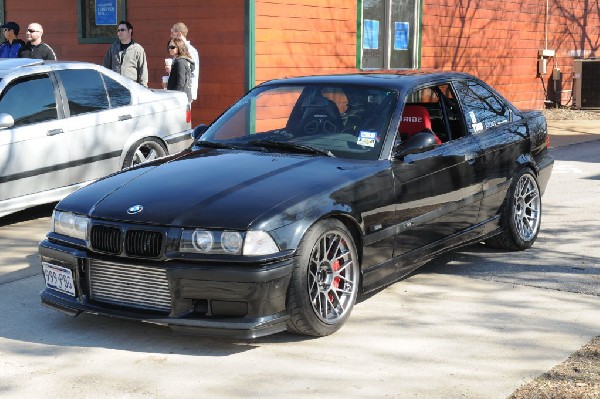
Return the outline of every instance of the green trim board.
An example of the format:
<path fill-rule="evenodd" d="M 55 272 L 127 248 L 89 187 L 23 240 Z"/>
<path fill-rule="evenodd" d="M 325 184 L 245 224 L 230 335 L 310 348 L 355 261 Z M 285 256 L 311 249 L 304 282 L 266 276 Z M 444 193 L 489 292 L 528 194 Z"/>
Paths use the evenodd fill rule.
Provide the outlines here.
<path fill-rule="evenodd" d="M 363 0 L 357 0 L 357 22 L 356 45 L 356 69 L 362 69 L 362 41 L 363 19 Z"/>
<path fill-rule="evenodd" d="M 5 17 L 5 2 L 4 0 L 0 0 L 0 22 L 2 22 L 2 24 L 6 22 Z"/>
<path fill-rule="evenodd" d="M 256 83 L 256 23 L 255 0 L 246 0 L 245 8 L 245 39 L 246 43 L 245 50 L 245 87 L 247 91 L 253 88 Z"/>
<path fill-rule="evenodd" d="M 256 35 L 255 37 L 256 23 L 255 0 L 246 0 L 245 8 L 245 39 L 246 43 L 245 50 L 245 86 L 246 91 L 251 90 L 256 84 Z M 256 128 L 255 121 L 255 116 L 256 112 L 254 100 L 248 110 L 247 121 L 252 125 L 248 127 L 251 133 L 255 133 Z"/>

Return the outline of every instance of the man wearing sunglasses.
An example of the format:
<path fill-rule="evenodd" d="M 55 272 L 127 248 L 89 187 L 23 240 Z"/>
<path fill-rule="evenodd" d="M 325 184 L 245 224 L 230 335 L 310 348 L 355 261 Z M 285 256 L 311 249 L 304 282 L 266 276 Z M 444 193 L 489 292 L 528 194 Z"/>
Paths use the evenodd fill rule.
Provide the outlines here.
<path fill-rule="evenodd" d="M 112 70 L 142 85 L 147 87 L 148 81 L 148 73 L 146 56 L 144 48 L 132 39 L 133 27 L 131 23 L 127 21 L 120 21 L 118 25 L 117 32 L 118 40 L 110 46 L 104 58 L 103 65 L 107 68 Z"/>
<path fill-rule="evenodd" d="M 17 58 L 20 49 L 24 43 L 22 40 L 17 38 L 20 28 L 18 24 L 14 22 L 6 22 L 4 25 L 0 26 L 2 30 L 5 40 L 5 42 L 0 45 L 0 58 Z"/>
<path fill-rule="evenodd" d="M 26 32 L 26 37 L 27 43 L 22 45 L 18 53 L 18 58 L 30 58 L 48 60 L 56 60 L 56 55 L 53 49 L 47 44 L 42 42 L 43 28 L 39 23 L 30 23 Z"/>

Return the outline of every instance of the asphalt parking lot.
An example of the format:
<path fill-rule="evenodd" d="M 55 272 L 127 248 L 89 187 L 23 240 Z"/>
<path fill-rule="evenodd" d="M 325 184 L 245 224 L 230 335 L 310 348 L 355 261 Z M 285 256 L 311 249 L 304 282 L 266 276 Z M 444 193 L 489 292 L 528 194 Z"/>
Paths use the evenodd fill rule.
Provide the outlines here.
<path fill-rule="evenodd" d="M 564 144 L 556 145 L 569 134 L 552 136 L 556 165 L 544 199 L 544 213 L 540 235 L 532 250 L 516 253 L 496 251 L 479 244 L 437 258 L 410 277 L 358 302 L 348 323 L 334 335 L 315 340 L 283 333 L 249 342 L 175 335 L 163 327 L 88 315 L 72 319 L 40 306 L 39 293 L 44 284 L 36 248 L 48 228 L 50 206 L 0 221 L 0 311 L 0 395 L 6 397 L 121 397 L 134 398 L 161 397 L 238 397 L 267 398 L 293 397 L 374 398 L 505 398 L 521 384 L 555 366 L 596 335 L 600 335 L 600 249 L 597 245 L 597 229 L 600 224 L 600 213 L 596 212 L 600 188 L 600 142 L 592 135 L 581 145 L 572 138 Z M 581 133 L 572 136 L 583 140 Z"/>

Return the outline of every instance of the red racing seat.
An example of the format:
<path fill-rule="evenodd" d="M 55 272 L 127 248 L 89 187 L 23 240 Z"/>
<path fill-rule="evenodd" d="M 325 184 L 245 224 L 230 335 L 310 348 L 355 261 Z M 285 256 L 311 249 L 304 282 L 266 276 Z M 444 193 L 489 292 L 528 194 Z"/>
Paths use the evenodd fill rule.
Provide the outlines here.
<path fill-rule="evenodd" d="M 415 134 L 424 131 L 432 131 L 431 122 L 429 113 L 425 107 L 418 105 L 413 105 L 407 104 L 403 110 L 402 119 L 398 130 L 403 141 L 407 140 Z M 435 135 L 437 144 L 441 144 L 441 140 Z"/>

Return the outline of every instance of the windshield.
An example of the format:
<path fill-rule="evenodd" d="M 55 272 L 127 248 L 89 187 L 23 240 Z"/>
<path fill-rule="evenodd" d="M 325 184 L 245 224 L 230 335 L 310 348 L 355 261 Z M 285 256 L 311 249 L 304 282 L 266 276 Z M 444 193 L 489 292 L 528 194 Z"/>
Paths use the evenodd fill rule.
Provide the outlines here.
<path fill-rule="evenodd" d="M 346 158 L 374 160 L 379 158 L 383 140 L 388 128 L 396 104 L 397 94 L 394 90 L 352 85 L 292 85 L 288 86 L 267 86 L 255 89 L 237 103 L 215 122 L 201 138 L 198 144 L 221 143 L 237 148 L 286 152 L 293 151 Z"/>

